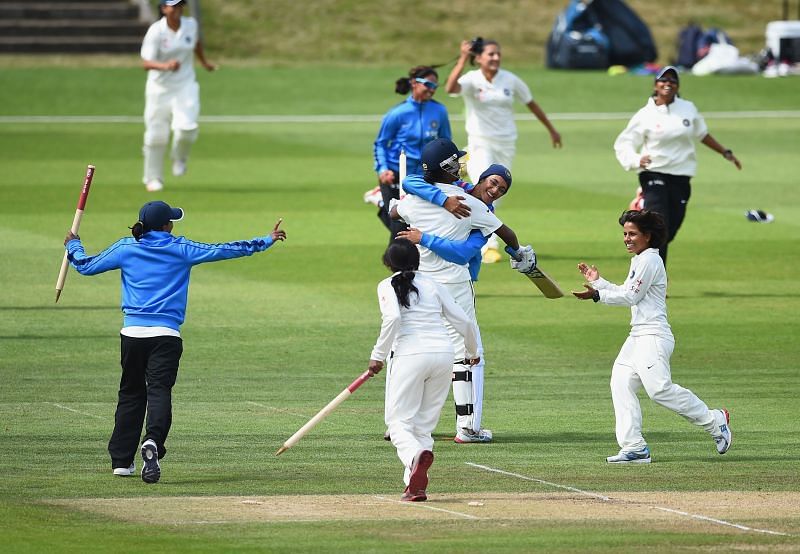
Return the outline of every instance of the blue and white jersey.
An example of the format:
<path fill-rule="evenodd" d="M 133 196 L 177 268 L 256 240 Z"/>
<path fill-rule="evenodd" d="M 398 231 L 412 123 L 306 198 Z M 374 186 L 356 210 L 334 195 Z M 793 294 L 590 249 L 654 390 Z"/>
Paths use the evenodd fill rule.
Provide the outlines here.
<path fill-rule="evenodd" d="M 421 153 L 426 144 L 438 138 L 452 139 L 452 134 L 446 107 L 434 100 L 419 102 L 409 96 L 405 101 L 392 108 L 384 117 L 377 137 L 374 144 L 374 168 L 377 173 L 387 170 L 399 171 L 399 158 L 401 149 L 405 151 L 407 158 L 406 175 L 422 174 Z"/>

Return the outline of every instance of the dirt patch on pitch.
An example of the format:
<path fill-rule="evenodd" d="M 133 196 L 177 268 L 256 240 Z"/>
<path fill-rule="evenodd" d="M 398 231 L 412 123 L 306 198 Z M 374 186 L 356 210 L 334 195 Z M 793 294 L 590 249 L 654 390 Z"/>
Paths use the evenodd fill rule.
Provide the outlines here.
<path fill-rule="evenodd" d="M 791 534 L 800 534 L 800 492 L 668 492 L 610 493 L 606 499 L 574 493 L 488 493 L 477 495 L 432 493 L 427 503 L 402 503 L 397 495 L 306 495 L 292 496 L 160 497 L 151 501 L 140 498 L 77 499 L 55 500 L 50 503 L 123 520 L 168 525 L 355 520 L 487 520 L 598 521 L 627 521 L 659 527 L 686 526 L 713 527 L 718 531 L 738 529 L 723 522 Z"/>

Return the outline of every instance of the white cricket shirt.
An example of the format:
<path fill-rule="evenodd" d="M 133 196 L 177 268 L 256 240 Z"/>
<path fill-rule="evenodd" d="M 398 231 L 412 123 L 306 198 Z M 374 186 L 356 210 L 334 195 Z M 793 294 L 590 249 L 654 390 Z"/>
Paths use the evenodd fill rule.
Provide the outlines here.
<path fill-rule="evenodd" d="M 696 172 L 696 165 L 695 139 L 702 140 L 708 133 L 707 125 L 693 103 L 676 97 L 670 105 L 657 105 L 651 96 L 645 106 L 636 113 L 614 143 L 617 158 L 624 169 L 643 171 L 639 166 L 641 156 L 650 155 L 651 163 L 646 170 L 675 175 L 694 176 Z"/>
<path fill-rule="evenodd" d="M 412 283 L 420 292 L 410 294 L 410 308 L 401 307 L 391 283 L 392 276 L 380 282 L 377 288 L 380 309 L 382 316 L 382 324 L 380 334 L 370 356 L 372 360 L 385 361 L 393 350 L 396 355 L 403 355 L 429 353 L 453 353 L 453 343 L 444 324 L 444 318 L 465 338 L 466 354 L 468 358 L 477 358 L 477 327 L 455 302 L 449 292 L 443 286 L 417 271 Z"/>
<path fill-rule="evenodd" d="M 435 183 L 448 196 L 464 196 L 464 201 L 472 211 L 470 217 L 459 219 L 443 208 L 413 195 L 408 195 L 396 205 L 398 213 L 407 224 L 425 233 L 433 234 L 443 238 L 457 241 L 466 240 L 473 229 L 479 229 L 484 236 L 488 236 L 502 226 L 502 222 L 494 215 L 482 201 L 467 193 L 459 187 L 449 184 Z M 458 283 L 471 280 L 467 264 L 459 265 L 446 261 L 431 250 L 421 245 L 417 245 L 420 252 L 420 263 L 419 270 L 430 276 L 439 283 Z"/>
<path fill-rule="evenodd" d="M 195 80 L 195 74 L 193 61 L 195 48 L 198 40 L 198 26 L 196 20 L 191 17 L 181 17 L 181 25 L 177 31 L 173 31 L 167 24 L 167 18 L 163 17 L 150 26 L 143 40 L 141 51 L 141 56 L 143 60 L 163 62 L 174 59 L 180 63 L 180 68 L 176 71 L 148 70 L 147 85 L 155 85 L 161 88 L 178 89 Z"/>
<path fill-rule="evenodd" d="M 665 337 L 672 337 L 671 328 L 667 321 L 666 302 L 667 277 L 663 262 L 659 255 L 658 249 L 649 248 L 632 258 L 628 277 L 622 285 L 613 284 L 601 277 L 590 283 L 600 294 L 600 302 L 610 305 L 631 306 L 631 336 L 654 335 Z"/>
<path fill-rule="evenodd" d="M 465 73 L 458 80 L 461 90 L 460 95 L 464 98 L 466 109 L 466 131 L 470 136 L 511 141 L 517 139 L 517 130 L 514 119 L 514 101 L 517 100 L 527 105 L 533 98 L 528 86 L 514 74 L 500 68 L 490 83 L 479 69 Z"/>

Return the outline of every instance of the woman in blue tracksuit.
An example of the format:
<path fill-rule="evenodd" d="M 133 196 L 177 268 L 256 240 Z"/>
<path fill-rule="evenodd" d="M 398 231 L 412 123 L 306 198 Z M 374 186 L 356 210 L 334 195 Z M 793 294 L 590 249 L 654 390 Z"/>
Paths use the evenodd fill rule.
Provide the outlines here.
<path fill-rule="evenodd" d="M 374 167 L 378 177 L 383 203 L 378 212 L 378 216 L 391 233 L 390 239 L 394 238 L 397 232 L 407 227 L 400 221 L 392 220 L 388 214 L 389 201 L 393 198 L 399 198 L 399 164 L 400 152 L 404 151 L 407 158 L 406 175 L 422 175 L 421 155 L 424 145 L 438 138 L 451 139 L 452 135 L 447 110 L 445 106 L 432 99 L 438 86 L 438 74 L 431 66 L 418 66 L 410 69 L 408 77 L 402 77 L 396 81 L 395 91 L 399 94 L 410 94 L 405 101 L 393 107 L 383 118 L 379 132 L 374 144 Z"/>
<path fill-rule="evenodd" d="M 129 476 L 135 472 L 134 459 L 147 413 L 146 429 L 141 448 L 143 463 L 141 478 L 148 483 L 158 482 L 161 473 L 159 461 L 166 453 L 165 442 L 171 425 L 172 413 L 171 391 L 176 381 L 179 362 L 183 350 L 180 329 L 185 317 L 190 273 L 193 266 L 203 263 L 248 256 L 265 250 L 276 242 L 285 240 L 286 233 L 279 229 L 280 219 L 270 235 L 249 240 L 215 244 L 200 243 L 172 235 L 173 222 L 183 218 L 183 210 L 155 200 L 144 205 L 139 213 L 139 219 L 131 229 L 134 238 L 122 238 L 95 256 L 87 256 L 79 237 L 70 232 L 66 235 L 65 244 L 71 264 L 83 275 L 93 275 L 116 269 L 121 270 L 122 290 L 121 306 L 124 316 L 123 327 L 120 332 L 122 370 L 114 428 L 108 447 L 114 475 Z"/>

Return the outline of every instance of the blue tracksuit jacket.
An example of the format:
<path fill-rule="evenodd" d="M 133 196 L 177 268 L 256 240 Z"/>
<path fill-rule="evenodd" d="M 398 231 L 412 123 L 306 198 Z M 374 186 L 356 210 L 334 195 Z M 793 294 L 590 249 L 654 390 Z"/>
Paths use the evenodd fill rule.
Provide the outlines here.
<path fill-rule="evenodd" d="M 84 275 L 93 275 L 116 269 L 121 270 L 121 307 L 124 314 L 124 326 L 161 326 L 170 328 L 178 331 L 185 318 L 190 272 L 193 266 L 203 263 L 248 256 L 268 249 L 274 242 L 271 236 L 259 237 L 250 240 L 216 244 L 199 243 L 162 231 L 151 231 L 144 234 L 138 243 L 133 237 L 121 239 L 96 255 L 87 256 L 79 239 L 73 239 L 67 243 L 68 258 L 77 271 Z"/>
<path fill-rule="evenodd" d="M 422 174 L 421 153 L 426 144 L 438 138 L 452 139 L 452 135 L 447 110 L 445 106 L 433 100 L 418 103 L 410 95 L 405 101 L 392 108 L 383 118 L 379 132 L 374 144 L 375 171 L 379 173 L 388 169 L 399 172 L 399 158 L 401 149 L 405 151 L 407 158 L 406 175 Z"/>

